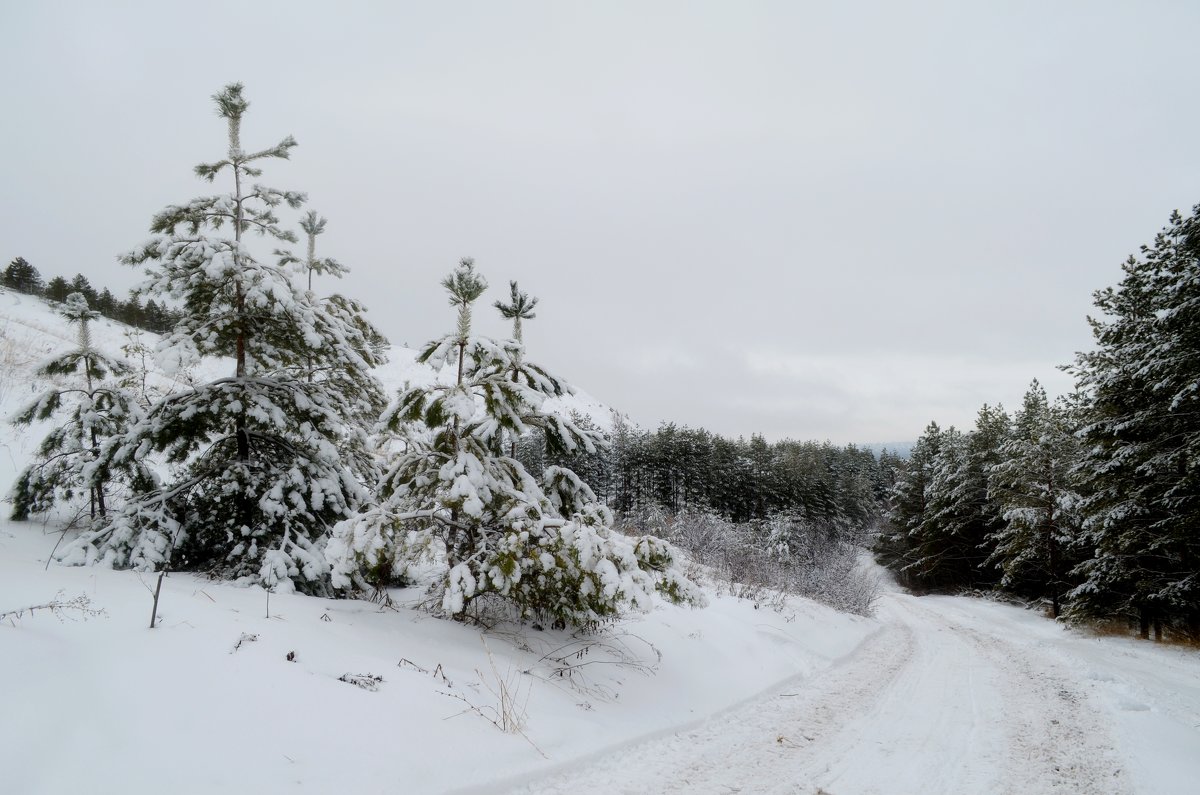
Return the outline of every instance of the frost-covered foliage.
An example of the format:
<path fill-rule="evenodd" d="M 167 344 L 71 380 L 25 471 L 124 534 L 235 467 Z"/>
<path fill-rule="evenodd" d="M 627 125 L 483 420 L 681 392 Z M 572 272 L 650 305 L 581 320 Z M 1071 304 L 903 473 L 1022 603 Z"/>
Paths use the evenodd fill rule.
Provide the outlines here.
<path fill-rule="evenodd" d="M 431 559 L 445 565 L 441 607 L 446 614 L 461 618 L 481 596 L 500 597 L 523 615 L 583 627 L 627 607 L 647 608 L 656 592 L 676 602 L 700 603 L 701 595 L 679 572 L 671 546 L 654 537 L 630 538 L 613 531 L 611 513 L 576 474 L 563 467 L 547 467 L 539 481 L 510 452 L 510 440 L 537 428 L 551 450 L 595 449 L 602 437 L 542 408 L 547 397 L 562 395 L 570 388 L 523 357 L 521 344 L 471 336 L 471 306 L 487 285 L 467 259 L 443 283 L 458 314 L 456 333 L 432 342 L 418 358 L 436 369 L 453 368 L 454 384 L 409 387 L 383 416 L 381 431 L 400 448 L 389 464 L 374 505 L 338 527 L 328 549 L 337 587 L 382 587 L 405 577 L 412 566 Z"/>
<path fill-rule="evenodd" d="M 664 521 L 664 536 L 687 553 L 693 562 L 707 567 L 736 594 L 770 602 L 786 594 L 803 596 L 851 613 L 870 615 L 878 590 L 877 578 L 862 562 L 867 532 L 846 522 L 833 523 L 813 520 L 799 515 L 780 514 L 765 520 L 735 523 L 710 513 L 682 512 Z"/>
<path fill-rule="evenodd" d="M 16 415 L 13 422 L 25 426 L 35 421 L 58 420 L 39 447 L 37 460 L 20 474 L 11 494 L 14 519 L 27 519 L 30 513 L 46 512 L 56 504 L 68 502 L 85 492 L 88 496 L 88 512 L 90 519 L 103 521 L 107 518 L 112 481 L 125 485 L 144 480 L 147 474 L 136 461 L 112 468 L 97 465 L 101 444 L 140 418 L 141 413 L 133 395 L 121 386 L 117 378 L 127 372 L 128 366 L 96 349 L 92 345 L 89 323 L 99 317 L 99 313 L 90 309 L 83 294 L 71 293 L 59 312 L 70 324 L 78 326 L 78 346 L 44 363 L 35 374 L 55 385 Z"/>
<path fill-rule="evenodd" d="M 299 207 L 305 195 L 250 182 L 261 175 L 260 161 L 287 158 L 296 143 L 290 136 L 274 146 L 251 153 L 242 148 L 239 129 L 248 104 L 238 83 L 213 96 L 220 116 L 228 121 L 229 143 L 225 159 L 195 167 L 196 174 L 209 182 L 226 176 L 230 191 L 167 207 L 152 220 L 153 238 L 125 257 L 126 263 L 148 268 L 141 292 L 181 302 L 183 315 L 157 346 L 156 360 L 168 373 L 194 364 L 204 357 L 226 357 L 233 362 L 231 375 L 159 398 L 124 434 L 105 445 L 100 459 L 105 467 L 127 466 L 151 456 L 167 470 L 134 496 L 100 528 L 83 536 L 66 555 L 67 560 L 151 569 L 168 565 L 306 591 L 325 591 L 329 579 L 323 549 L 332 525 L 352 514 L 367 494 L 359 481 L 373 482 L 377 474 L 359 418 L 374 414 L 382 402 L 382 391 L 369 369 L 382 362 L 378 335 L 362 317 L 360 306 L 348 300 L 322 301 L 296 283 L 305 264 L 285 254 L 277 264 L 258 261 L 247 243 L 248 233 L 288 243 L 297 241 L 274 214 L 279 206 Z"/>

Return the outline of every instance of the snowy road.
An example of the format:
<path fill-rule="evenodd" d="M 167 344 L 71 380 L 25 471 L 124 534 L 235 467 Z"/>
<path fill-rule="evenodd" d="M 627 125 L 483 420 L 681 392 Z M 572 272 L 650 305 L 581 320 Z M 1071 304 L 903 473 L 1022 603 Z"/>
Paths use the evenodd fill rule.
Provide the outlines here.
<path fill-rule="evenodd" d="M 1195 652 L 1157 648 L 1130 640 L 1086 638 L 1015 607 L 956 597 L 913 597 L 891 592 L 880 604 L 881 628 L 850 655 L 821 674 L 692 728 L 608 753 L 588 766 L 523 785 L 517 793 L 726 793 L 1055 793 L 1194 792 L 1200 751 L 1200 698 L 1196 695 Z"/>

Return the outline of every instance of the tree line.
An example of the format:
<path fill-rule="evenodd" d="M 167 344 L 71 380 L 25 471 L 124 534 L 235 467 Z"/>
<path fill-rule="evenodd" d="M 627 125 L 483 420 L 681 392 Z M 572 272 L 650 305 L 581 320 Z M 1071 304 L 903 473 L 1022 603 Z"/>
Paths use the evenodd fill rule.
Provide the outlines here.
<path fill-rule="evenodd" d="M 1048 602 L 1051 612 L 1075 620 L 1118 620 L 1134 625 L 1140 634 L 1200 636 L 1200 204 L 1187 217 L 1175 212 L 1157 238 L 1124 263 L 1122 281 L 1093 295 L 1098 316 L 1090 319 L 1095 346 L 1065 368 L 1075 376 L 1076 391 L 1052 402 L 1035 380 L 1012 417 L 1000 407 L 983 406 L 971 431 L 929 424 L 899 472 L 888 502 L 887 520 L 876 545 L 877 556 L 905 585 L 922 590 L 1001 588 Z"/>
<path fill-rule="evenodd" d="M 735 523 L 762 521 L 781 514 L 801 515 L 813 521 L 865 527 L 872 525 L 878 518 L 900 458 L 885 450 L 878 457 L 868 448 L 787 439 L 769 443 L 761 435 L 732 439 L 698 428 L 664 422 L 654 431 L 638 428 L 614 413 L 608 446 L 591 454 L 579 453 L 546 457 L 542 441 L 536 433 L 521 440 L 517 454 L 533 472 L 550 463 L 566 465 L 586 475 L 589 483 L 616 512 L 644 525 L 647 516 L 702 512 L 716 515 Z M 577 422 L 595 428 L 590 418 L 577 417 Z"/>
<path fill-rule="evenodd" d="M 86 299 L 89 307 L 104 317 L 155 333 L 166 333 L 179 318 L 179 310 L 171 307 L 168 303 L 156 301 L 152 298 L 144 303 L 136 291 L 130 291 L 128 299 L 120 300 L 105 286 L 98 291 L 84 274 L 76 274 L 70 281 L 62 276 L 54 276 L 47 283 L 37 268 L 18 255 L 0 274 L 0 285 L 21 293 L 37 296 L 61 304 L 65 303 L 69 295 L 78 293 Z"/>

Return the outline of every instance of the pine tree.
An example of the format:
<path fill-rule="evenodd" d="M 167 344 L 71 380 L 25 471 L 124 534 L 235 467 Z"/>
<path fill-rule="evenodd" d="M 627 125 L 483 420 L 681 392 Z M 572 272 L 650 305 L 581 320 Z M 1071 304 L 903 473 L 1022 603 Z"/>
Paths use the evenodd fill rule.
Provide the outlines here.
<path fill-rule="evenodd" d="M 1200 635 L 1200 209 L 1198 205 L 1187 219 L 1176 212 L 1154 242 L 1125 263 L 1121 284 L 1095 293 L 1095 303 L 1103 316 L 1090 320 L 1097 349 L 1078 355 L 1073 370 L 1086 402 L 1083 463 L 1080 468 L 1084 530 L 1095 554 L 1077 569 L 1085 580 L 1072 592 L 1074 617 L 1121 615 L 1137 622 L 1144 637 L 1152 626 L 1159 635 L 1164 624 Z"/>
<path fill-rule="evenodd" d="M 513 320 L 513 338 L 518 344 L 523 344 L 522 320 L 534 319 L 536 316 L 533 311 L 539 301 L 536 297 L 532 298 L 519 290 L 517 281 L 510 281 L 510 291 L 511 295 L 510 302 L 506 304 L 500 301 L 494 303 L 495 308 L 500 311 L 503 318 Z"/>
<path fill-rule="evenodd" d="M 226 357 L 234 363 L 231 375 L 162 397 L 148 410 L 146 418 L 105 448 L 102 459 L 114 465 L 137 461 L 152 451 L 171 467 L 170 476 L 133 496 L 105 526 L 81 538 L 69 558 L 78 561 L 103 560 L 113 565 L 155 569 L 170 561 L 174 568 L 200 569 L 230 577 L 247 577 L 265 585 L 324 592 L 329 578 L 323 550 L 331 526 L 353 513 L 363 497 L 363 433 L 354 420 L 346 384 L 356 384 L 365 395 L 378 391 L 360 329 L 345 323 L 295 284 L 295 268 L 257 261 L 248 245 L 248 233 L 294 244 L 296 236 L 282 227 L 274 212 L 279 205 L 300 206 L 304 194 L 252 184 L 264 160 L 287 159 L 296 142 L 289 136 L 274 146 L 248 154 L 241 146 L 241 123 L 248 106 L 241 84 L 231 84 L 214 96 L 219 115 L 228 123 L 228 150 L 225 159 L 196 167 L 195 174 L 209 182 L 227 174 L 233 191 L 167 207 L 153 219 L 153 239 L 125 257 L 127 264 L 147 267 L 144 295 L 183 300 L 182 315 L 160 343 L 156 358 L 170 370 L 188 366 L 205 357 Z M 340 374 L 338 379 L 307 379 L 311 369 Z"/>
<path fill-rule="evenodd" d="M 325 231 L 327 220 L 314 211 L 309 211 L 302 218 L 300 224 L 306 240 L 306 256 L 302 261 L 286 251 L 277 251 L 280 266 L 299 264 L 305 271 L 310 299 L 319 300 L 329 315 L 355 332 L 350 341 L 358 347 L 358 353 L 374 367 L 384 363 L 388 341 L 366 318 L 366 307 L 359 302 L 336 293 L 320 299 L 313 294 L 313 275 L 326 275 L 340 278 L 349 272 L 348 268 L 333 258 L 317 258 L 316 253 L 317 237 Z M 367 381 L 352 377 L 353 373 L 340 369 L 318 368 L 315 362 L 308 361 L 304 375 L 309 381 L 324 380 L 328 388 L 336 391 L 350 412 L 366 427 L 372 426 L 386 406 L 386 399 L 374 378 Z"/>
<path fill-rule="evenodd" d="M 77 494 L 87 493 L 90 518 L 106 521 L 109 509 L 108 483 L 114 476 L 125 482 L 143 481 L 149 476 L 136 461 L 115 469 L 96 465 L 102 441 L 121 433 L 140 418 L 141 413 L 132 395 L 111 378 L 125 374 L 127 366 L 93 347 L 89 326 L 100 314 L 89 308 L 83 294 L 71 293 L 59 313 L 71 324 L 78 326 L 78 346 L 50 360 L 39 368 L 37 375 L 43 379 L 68 382 L 61 386 L 54 386 L 15 416 L 14 424 L 27 425 L 35 421 L 49 421 L 67 413 L 44 439 L 38 450 L 38 460 L 22 472 L 12 492 L 13 519 L 24 520 L 32 513 L 44 512 L 58 503 L 70 502 Z"/>
<path fill-rule="evenodd" d="M 879 517 L 879 501 L 876 495 L 879 467 L 877 459 L 870 449 L 859 449 L 853 444 L 842 450 L 831 450 L 831 459 L 835 472 L 834 494 L 836 502 L 837 516 L 851 527 L 866 527 L 875 525 Z"/>
<path fill-rule="evenodd" d="M 645 458 L 645 432 L 635 427 L 624 417 L 614 411 L 612 415 L 612 456 L 614 463 L 614 495 L 612 505 L 622 515 L 635 513 L 641 506 L 643 501 L 642 488 L 642 462 Z"/>
<path fill-rule="evenodd" d="M 1035 379 L 1025 395 L 1022 407 L 1015 416 L 1012 436 L 1001 448 L 1002 459 L 992 470 L 989 482 L 989 497 L 1000 509 L 1004 525 L 989 536 L 993 549 L 989 562 L 1002 572 L 1001 586 L 1030 596 L 1050 599 L 1053 617 L 1058 617 L 1067 587 L 1067 573 L 1070 568 L 1079 533 L 1077 511 L 1079 498 L 1071 474 L 1079 456 L 1079 444 L 1073 433 L 1069 409 L 1064 402 L 1050 403 L 1042 386 Z"/>
<path fill-rule="evenodd" d="M 931 422 L 913 447 L 909 458 L 897 474 L 895 485 L 889 497 L 886 521 L 875 544 L 875 552 L 881 564 L 893 571 L 901 583 L 918 588 L 922 582 L 922 571 L 915 565 L 920 557 L 917 549 L 920 539 L 919 530 L 926 522 L 930 513 L 928 494 L 945 433 L 935 422 Z"/>
<path fill-rule="evenodd" d="M 0 277 L 0 282 L 5 286 L 23 293 L 37 295 L 45 288 L 39 271 L 22 257 L 16 257 L 7 267 Z"/>
<path fill-rule="evenodd" d="M 149 299 L 146 304 L 143 313 L 143 326 L 149 331 L 159 334 L 163 334 L 169 330 L 168 321 L 165 310 L 153 299 Z"/>
<path fill-rule="evenodd" d="M 117 319 L 127 324 L 136 328 L 143 328 L 143 310 L 140 298 L 136 293 L 131 292 L 128 300 L 119 304 L 117 310 Z"/>
<path fill-rule="evenodd" d="M 72 292 L 79 293 L 86 299 L 89 306 L 95 306 L 99 300 L 99 295 L 90 282 L 83 274 L 77 274 L 70 283 L 70 288 Z"/>
<path fill-rule="evenodd" d="M 924 589 L 947 590 L 963 584 L 964 575 L 963 542 L 958 533 L 970 526 L 973 516 L 972 506 L 964 499 L 971 486 L 968 471 L 968 435 L 951 426 L 940 435 L 938 451 L 934 458 L 925 492 L 925 509 L 921 521 L 910 534 L 912 545 L 910 569 L 918 586 Z"/>
<path fill-rule="evenodd" d="M 986 539 L 1003 524 L 997 506 L 987 498 L 987 484 L 991 470 L 1000 460 L 1000 447 L 1008 439 L 1010 419 L 1002 409 L 985 405 L 979 412 L 975 429 L 966 435 L 952 428 L 941 433 L 924 488 L 921 518 L 910 528 L 907 570 L 917 587 L 943 589 L 992 587 L 998 579 L 984 564 L 989 555 Z"/>
<path fill-rule="evenodd" d="M 889 495 L 895 486 L 898 475 L 903 467 L 903 457 L 885 448 L 878 454 L 875 471 L 872 476 L 872 488 L 877 504 L 883 508 L 886 504 Z"/>
<path fill-rule="evenodd" d="M 390 463 L 374 507 L 340 525 L 329 549 L 336 585 L 380 588 L 405 578 L 411 565 L 430 556 L 444 565 L 442 610 L 461 619 L 479 599 L 499 599 L 515 607 L 520 616 L 582 627 L 615 614 L 626 605 L 645 607 L 655 589 L 676 601 L 698 601 L 699 595 L 674 567 L 672 548 L 655 537 L 629 539 L 612 531 L 612 514 L 573 471 L 550 465 L 538 482 L 509 451 L 504 439 L 540 429 L 551 452 L 595 449 L 599 437 L 566 418 L 543 410 L 544 399 L 568 393 L 568 386 L 525 359 L 516 340 L 502 343 L 471 335 L 472 306 L 486 288 L 486 282 L 467 258 L 442 282 L 457 313 L 456 332 L 428 344 L 418 361 L 454 371 L 453 384 L 409 387 L 384 415 L 383 426 L 401 443 L 402 451 Z"/>
<path fill-rule="evenodd" d="M 104 288 L 99 295 L 96 305 L 96 309 L 104 316 L 114 319 L 119 319 L 116 316 L 118 302 L 114 296 L 108 288 Z"/>
<path fill-rule="evenodd" d="M 47 283 L 44 294 L 47 299 L 58 302 L 64 302 L 71 292 L 71 285 L 62 276 L 55 276 Z"/>
<path fill-rule="evenodd" d="M 528 295 L 520 291 L 516 281 L 510 281 L 511 302 L 506 304 L 501 301 L 494 302 L 494 307 L 500 312 L 502 317 L 513 321 L 513 338 L 519 345 L 523 345 L 522 320 L 536 318 L 533 310 L 536 306 L 538 301 L 536 297 L 531 299 Z M 515 458 L 517 457 L 518 438 L 512 438 L 510 444 L 510 455 Z M 512 377 L 518 377 L 515 370 Z"/>

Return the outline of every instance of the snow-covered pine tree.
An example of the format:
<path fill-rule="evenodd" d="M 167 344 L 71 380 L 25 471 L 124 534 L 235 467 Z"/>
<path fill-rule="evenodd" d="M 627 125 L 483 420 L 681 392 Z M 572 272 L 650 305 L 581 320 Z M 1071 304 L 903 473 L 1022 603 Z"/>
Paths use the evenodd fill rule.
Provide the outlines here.
<path fill-rule="evenodd" d="M 354 449 L 361 434 L 352 415 L 354 387 L 365 393 L 379 389 L 369 371 L 376 362 L 360 327 L 350 324 L 295 284 L 295 267 L 258 261 L 247 244 L 249 233 L 294 244 L 296 236 L 282 227 L 274 212 L 282 204 L 298 208 L 305 195 L 255 184 L 264 161 L 287 158 L 296 141 L 289 136 L 274 146 L 249 153 L 241 147 L 241 121 L 248 107 L 241 84 L 230 84 L 212 98 L 228 128 L 228 152 L 222 160 L 197 166 L 194 172 L 210 183 L 223 174 L 232 190 L 168 207 L 153 218 L 151 240 L 124 258 L 128 264 L 148 267 L 142 294 L 182 301 L 182 315 L 158 347 L 157 360 L 170 371 L 207 357 L 228 357 L 231 375 L 163 397 L 150 408 L 145 418 L 104 448 L 102 461 L 116 467 L 156 453 L 169 475 L 134 496 L 104 526 L 81 537 L 66 557 L 74 562 L 100 561 L 114 566 L 156 569 L 169 559 L 172 566 L 314 592 L 326 591 L 329 573 L 323 550 L 331 526 L 353 513 L 365 495 Z M 312 370 L 338 374 L 337 378 L 307 380 Z"/>
<path fill-rule="evenodd" d="M 316 238 L 324 232 L 327 225 L 327 219 L 323 218 L 315 211 L 309 210 L 302 219 L 300 225 L 306 236 L 307 248 L 307 254 L 304 263 L 307 275 L 307 289 L 311 291 L 313 287 L 313 274 L 328 274 L 339 278 L 347 272 L 346 268 L 332 258 L 316 258 Z"/>
<path fill-rule="evenodd" d="M 518 343 L 523 344 L 522 320 L 534 319 L 536 315 L 533 311 L 538 303 L 538 299 L 520 291 L 516 281 L 510 281 L 510 301 L 506 304 L 501 301 L 495 301 L 494 306 L 505 319 L 513 320 L 513 339 Z"/>
<path fill-rule="evenodd" d="M 607 503 L 611 465 L 608 455 L 610 447 L 605 436 L 605 443 L 590 451 L 580 448 L 551 455 L 553 463 L 577 473 L 596 493 L 601 502 Z M 510 281 L 510 300 L 506 303 L 497 299 L 493 305 L 504 318 L 513 322 L 512 339 L 524 348 L 522 320 L 536 319 L 535 309 L 539 299 L 520 290 L 517 281 Z M 546 466 L 547 453 L 544 435 L 536 429 L 519 439 L 513 436 L 510 442 L 510 456 L 519 459 L 528 471 L 540 477 Z M 603 431 L 588 417 L 571 410 L 569 417 L 576 426 L 589 432 L 596 438 L 604 436 Z M 519 377 L 515 370 L 512 377 Z"/>
<path fill-rule="evenodd" d="M 325 232 L 327 220 L 314 211 L 309 211 L 302 217 L 300 225 L 307 242 L 306 256 L 302 261 L 287 251 L 276 251 L 280 266 L 298 264 L 305 269 L 310 300 L 317 300 L 331 317 L 353 331 L 349 339 L 363 359 L 375 367 L 385 363 L 388 341 L 366 318 L 367 309 L 361 302 L 336 293 L 317 299 L 313 290 L 313 275 L 324 275 L 341 279 L 350 269 L 333 258 L 317 258 L 316 253 L 317 237 Z M 377 379 L 362 379 L 353 371 L 308 359 L 305 364 L 305 377 L 309 380 L 326 381 L 326 386 L 337 393 L 348 413 L 357 419 L 362 429 L 372 429 L 387 404 L 387 399 Z M 374 455 L 369 452 L 366 435 L 356 434 L 352 451 L 357 458 L 365 456 L 359 465 L 375 474 L 368 481 L 373 483 L 381 473 L 374 469 Z"/>
<path fill-rule="evenodd" d="M 142 416 L 135 397 L 112 377 L 127 373 L 128 366 L 93 347 L 89 324 L 100 316 L 79 292 L 67 296 L 59 312 L 69 323 L 78 327 L 78 346 L 44 363 L 37 371 L 38 376 L 52 383 L 61 382 L 62 386 L 53 386 L 15 416 L 13 422 L 18 425 L 50 420 L 66 412 L 66 417 L 49 432 L 38 449 L 38 460 L 21 473 L 12 491 L 13 519 L 23 520 L 33 513 L 43 512 L 86 491 L 90 519 L 107 521 L 109 509 L 109 481 L 115 479 L 126 484 L 144 480 L 148 476 L 134 460 L 117 467 L 100 467 L 96 465 L 102 442 L 121 433 Z"/>
<path fill-rule="evenodd" d="M 1074 435 L 1068 405 L 1061 401 L 1050 403 L 1042 386 L 1034 379 L 1024 398 L 1022 408 L 1016 413 L 1011 437 L 1001 448 L 1002 460 L 993 467 L 989 481 L 989 499 L 1000 511 L 1004 525 L 989 536 L 992 552 L 988 561 L 1002 572 L 1001 586 L 1025 595 L 1050 599 L 1053 617 L 1059 617 L 1062 599 L 1067 590 L 1067 573 L 1072 566 L 1079 533 L 1077 510 L 1079 497 L 1073 482 L 1072 471 L 1079 458 L 1079 444 Z"/>
<path fill-rule="evenodd" d="M 907 562 L 903 566 L 906 583 L 921 588 L 944 589 L 993 586 L 999 578 L 983 565 L 988 557 L 987 538 L 1003 524 L 997 508 L 987 497 L 987 484 L 992 467 L 1000 461 L 1000 447 L 1008 439 L 1010 420 L 1002 408 L 984 405 L 978 415 L 975 429 L 969 433 L 962 433 L 952 428 L 938 434 L 936 452 L 927 464 L 923 457 L 927 451 L 914 449 L 913 462 L 919 467 L 914 471 L 917 481 L 904 480 L 897 483 L 897 490 L 905 495 L 905 501 L 894 506 L 892 512 L 894 519 L 903 518 L 908 529 L 902 545 Z M 923 481 L 922 494 L 919 502 L 909 492 Z M 921 506 L 919 515 L 909 512 L 905 504 Z M 889 541 L 898 540 L 893 531 L 888 532 Z"/>
<path fill-rule="evenodd" d="M 544 399 L 570 391 L 564 383 L 524 359 L 517 341 L 502 342 L 471 335 L 471 308 L 487 286 L 467 258 L 443 283 L 458 314 L 455 333 L 429 343 L 418 359 L 436 368 L 453 368 L 453 384 L 408 387 L 383 417 L 383 428 L 401 442 L 402 449 L 390 463 L 374 506 L 339 525 L 328 548 L 337 587 L 380 588 L 407 576 L 411 565 L 430 558 L 444 565 L 442 611 L 459 619 L 480 599 L 497 598 L 513 606 L 521 617 L 586 627 L 628 606 L 646 607 L 655 590 L 673 601 L 699 603 L 703 598 L 675 566 L 673 548 L 656 537 L 628 538 L 613 531 L 611 513 L 576 474 L 562 467 L 547 467 L 539 483 L 508 452 L 505 438 L 540 428 L 550 449 L 594 449 L 598 437 L 565 418 L 544 411 Z"/>
<path fill-rule="evenodd" d="M 592 453 L 581 447 L 571 450 L 561 450 L 544 457 L 542 466 L 536 471 L 539 478 L 546 465 L 554 465 L 566 468 L 578 474 L 593 490 L 600 501 L 607 505 L 612 493 L 612 446 L 608 434 L 589 416 L 571 409 L 567 414 L 572 423 L 590 435 L 604 438 L 604 444 L 597 445 Z M 540 433 L 535 433 L 534 437 L 545 447 Z"/>
<path fill-rule="evenodd" d="M 513 321 L 513 338 L 519 345 L 523 345 L 522 320 L 533 319 L 537 316 L 533 312 L 539 300 L 519 290 L 518 284 L 515 280 L 510 282 L 511 299 L 508 304 L 498 300 L 493 305 L 500 313 L 502 317 Z M 519 438 L 513 437 L 510 442 L 510 457 L 517 458 Z M 518 377 L 514 370 L 513 377 Z"/>
<path fill-rule="evenodd" d="M 1157 635 L 1165 624 L 1200 636 L 1200 205 L 1186 218 L 1175 212 L 1153 243 L 1125 263 L 1121 284 L 1096 292 L 1095 303 L 1103 315 L 1091 322 L 1097 349 L 1078 355 L 1073 370 L 1087 407 L 1083 426 L 1084 458 L 1080 468 L 1085 536 L 1094 548 L 1094 556 L 1078 568 L 1084 580 L 1072 593 L 1072 616 L 1124 616 L 1138 623 L 1144 637 L 1153 626 Z"/>
<path fill-rule="evenodd" d="M 962 546 L 956 532 L 960 528 L 969 526 L 973 513 L 970 505 L 961 500 L 970 487 L 968 468 L 969 453 L 968 449 L 969 435 L 951 426 L 941 434 L 937 453 L 933 461 L 925 493 L 926 507 L 921 521 L 910 534 L 913 559 L 908 568 L 918 586 L 925 589 L 946 590 L 962 584 Z"/>
<path fill-rule="evenodd" d="M 920 572 L 912 566 L 918 560 L 919 530 L 930 514 L 929 491 L 935 472 L 935 465 L 945 433 L 936 422 L 931 422 L 912 448 L 909 458 L 899 468 L 894 486 L 889 496 L 884 525 L 875 544 L 875 552 L 880 563 L 894 572 L 901 583 L 911 587 L 920 586 Z"/>
<path fill-rule="evenodd" d="M 949 479 L 947 493 L 936 493 L 933 500 L 949 508 L 945 514 L 935 517 L 934 521 L 945 544 L 943 555 L 943 580 L 955 587 L 987 588 L 996 585 L 999 578 L 992 569 L 984 565 L 989 555 L 988 538 L 1003 525 L 1000 509 L 988 497 L 988 484 L 991 471 L 1002 459 L 1001 448 L 1011 435 L 1011 419 L 1002 407 L 985 405 L 978 412 L 974 429 L 965 435 L 961 461 L 953 464 L 958 469 Z M 933 490 L 940 492 L 936 477 Z"/>
<path fill-rule="evenodd" d="M 852 444 L 841 450 L 828 445 L 824 446 L 830 461 L 828 465 L 835 477 L 834 488 L 837 520 L 848 528 L 865 529 L 876 524 L 879 517 L 879 501 L 876 495 L 876 484 L 879 474 L 879 464 L 873 452 L 868 448 L 859 449 Z"/>

